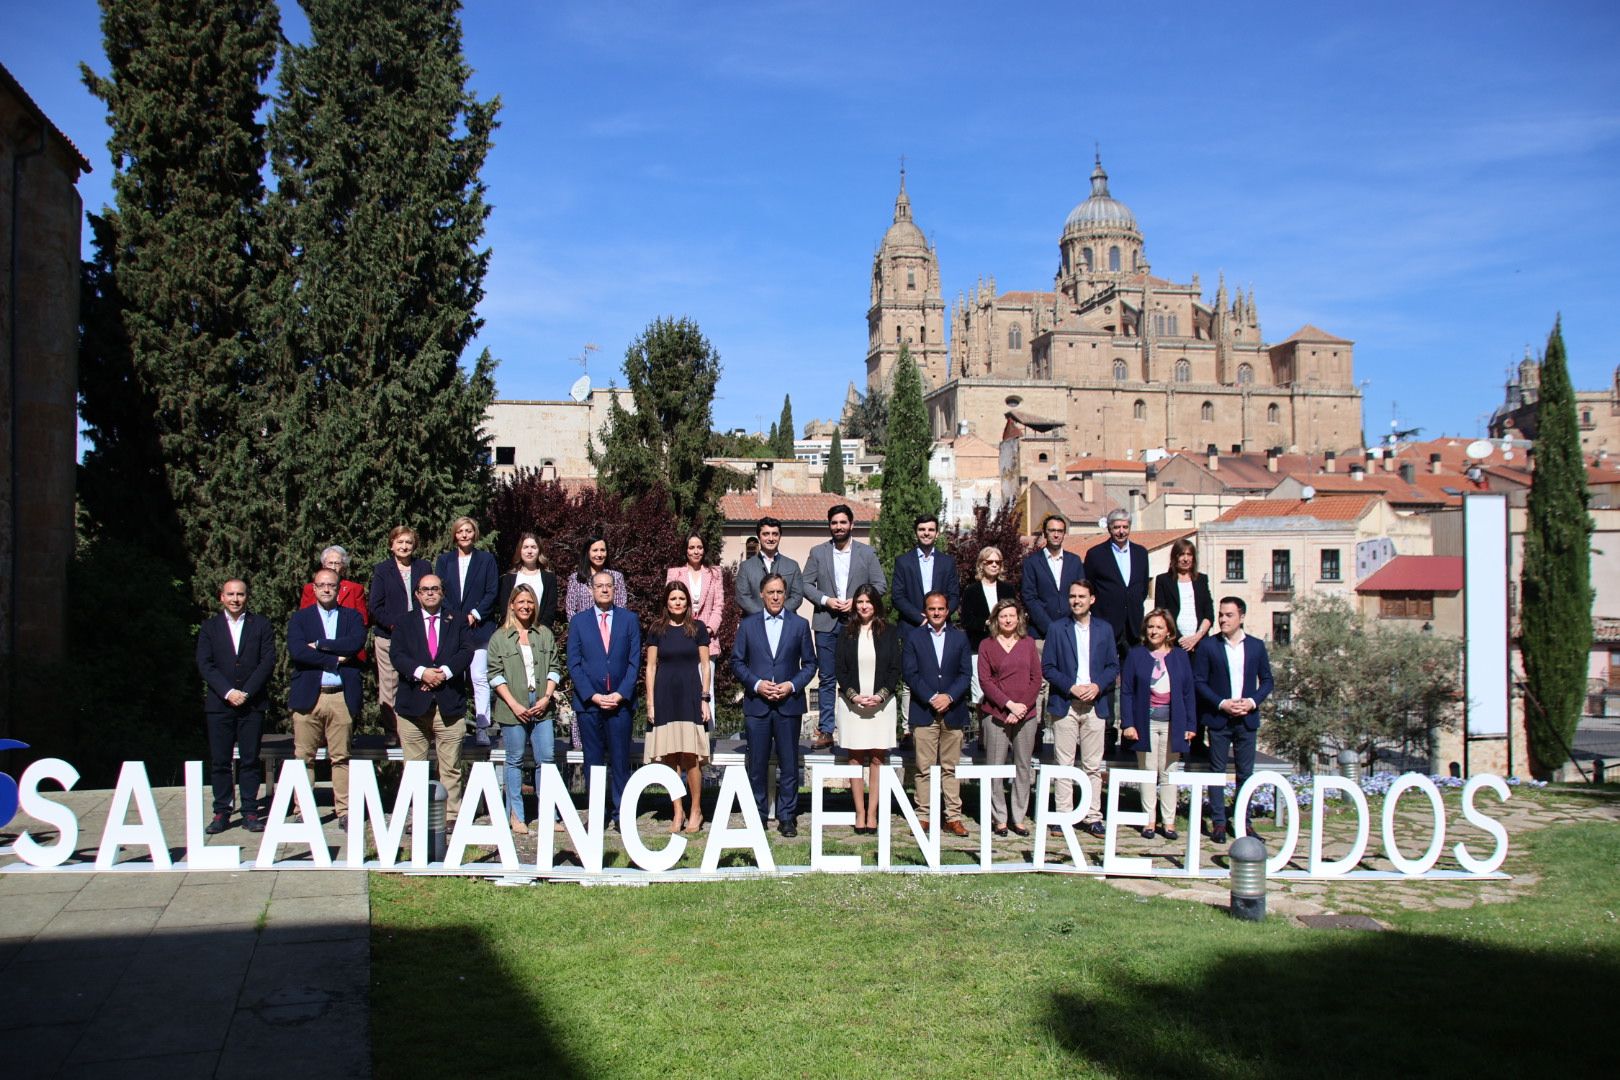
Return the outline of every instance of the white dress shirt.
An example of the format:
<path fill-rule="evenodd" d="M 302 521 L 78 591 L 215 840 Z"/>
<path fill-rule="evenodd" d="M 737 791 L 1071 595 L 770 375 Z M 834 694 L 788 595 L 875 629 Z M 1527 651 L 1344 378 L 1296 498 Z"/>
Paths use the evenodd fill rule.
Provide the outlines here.
<path fill-rule="evenodd" d="M 1234 637 L 1225 637 L 1224 643 L 1231 687 L 1231 696 L 1228 700 L 1244 700 L 1241 696 L 1245 671 L 1245 656 L 1244 643 L 1246 636 L 1241 630 Z"/>

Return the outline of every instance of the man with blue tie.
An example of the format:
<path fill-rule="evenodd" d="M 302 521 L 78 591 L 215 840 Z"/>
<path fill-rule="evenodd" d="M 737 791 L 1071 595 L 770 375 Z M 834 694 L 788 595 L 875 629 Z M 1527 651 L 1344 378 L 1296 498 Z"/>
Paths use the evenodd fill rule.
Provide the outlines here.
<path fill-rule="evenodd" d="M 473 645 L 463 620 L 443 609 L 443 581 L 431 572 L 421 578 L 414 592 L 416 609 L 405 613 L 395 628 L 391 643 L 391 660 L 400 677 L 395 702 L 401 747 L 405 761 L 437 759 L 438 776 L 447 791 L 446 820 L 453 822 L 459 814 L 463 790 L 462 748 L 466 715 L 465 677 L 472 659 Z"/>
<path fill-rule="evenodd" d="M 799 777 L 799 728 L 805 711 L 804 692 L 817 669 L 809 622 L 785 608 L 788 585 L 780 574 L 770 574 L 761 583 L 763 610 L 741 620 L 731 659 L 733 670 L 744 689 L 744 712 L 747 741 L 746 768 L 761 821 L 767 817 L 767 770 L 773 742 L 777 759 L 777 817 L 779 833 L 787 839 L 796 836 Z"/>
<path fill-rule="evenodd" d="M 1111 628 L 1106 622 L 1091 616 L 1095 593 L 1089 581 L 1081 579 L 1068 586 L 1070 617 L 1051 624 L 1043 653 L 1043 673 L 1050 692 L 1047 711 L 1053 732 L 1054 757 L 1059 765 L 1073 766 L 1078 751 L 1080 766 L 1091 782 L 1090 803 L 1080 825 L 1096 837 L 1106 833 L 1101 814 L 1102 771 L 1107 721 L 1111 714 L 1109 691 L 1118 677 L 1119 661 Z M 1055 808 L 1060 814 L 1073 809 L 1073 784 L 1061 781 L 1056 785 Z"/>
<path fill-rule="evenodd" d="M 338 605 L 340 578 L 335 571 L 324 568 L 315 573 L 312 584 L 316 604 L 295 611 L 288 623 L 287 644 L 290 663 L 289 708 L 292 718 L 295 752 L 313 778 L 317 750 L 325 745 L 331 769 L 334 807 L 338 827 L 346 828 L 348 804 L 348 767 L 353 719 L 360 715 L 362 690 L 358 654 L 365 645 L 366 629 L 357 611 Z"/>
<path fill-rule="evenodd" d="M 968 699 L 971 688 L 970 650 L 966 633 L 948 624 L 949 600 L 944 592 L 935 590 L 925 595 L 923 607 L 925 622 L 919 629 L 899 631 L 906 635 L 902 653 L 903 680 L 910 689 L 909 721 L 912 729 L 916 770 L 915 799 L 920 812 L 926 814 L 931 803 L 931 767 L 941 767 L 941 789 L 945 831 L 963 838 L 969 834 L 962 820 L 959 783 L 956 774 L 969 715 Z M 920 822 L 926 831 L 929 822 Z"/>
<path fill-rule="evenodd" d="M 1260 717 L 1259 706 L 1273 690 L 1273 679 L 1265 644 L 1244 632 L 1245 602 L 1237 596 L 1222 597 L 1217 610 L 1218 635 L 1208 637 L 1200 643 L 1193 657 L 1194 681 L 1201 723 L 1206 728 L 1211 771 L 1224 776 L 1229 760 L 1235 759 L 1237 788 L 1252 775 Z M 1218 844 L 1227 842 L 1227 810 L 1224 787 L 1210 791 L 1209 802 L 1212 841 Z"/>
<path fill-rule="evenodd" d="M 608 765 L 610 828 L 618 831 L 622 795 L 629 778 L 635 691 L 642 657 L 642 642 L 639 621 L 628 609 L 614 605 L 615 578 L 606 571 L 598 571 L 591 579 L 593 605 L 577 613 L 570 621 L 567 643 L 568 665 L 573 687 L 573 700 L 587 775 L 593 766 Z"/>

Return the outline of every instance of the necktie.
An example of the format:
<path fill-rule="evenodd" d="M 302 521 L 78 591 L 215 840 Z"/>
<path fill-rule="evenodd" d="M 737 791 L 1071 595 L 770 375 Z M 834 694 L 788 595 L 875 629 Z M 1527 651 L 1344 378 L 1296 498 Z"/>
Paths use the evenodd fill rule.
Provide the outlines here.
<path fill-rule="evenodd" d="M 430 657 L 436 659 L 438 644 L 437 617 L 429 617 L 427 627 L 427 638 Z"/>
<path fill-rule="evenodd" d="M 610 636 L 609 613 L 602 610 L 599 614 L 601 639 L 605 655 L 610 651 Z M 604 692 L 611 693 L 611 677 L 604 672 Z"/>

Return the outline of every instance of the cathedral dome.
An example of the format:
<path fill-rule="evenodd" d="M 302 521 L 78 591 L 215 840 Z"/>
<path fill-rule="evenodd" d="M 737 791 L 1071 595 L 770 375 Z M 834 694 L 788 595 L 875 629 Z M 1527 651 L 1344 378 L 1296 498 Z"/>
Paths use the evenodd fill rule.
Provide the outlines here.
<path fill-rule="evenodd" d="M 893 223 L 886 232 L 881 246 L 886 249 L 908 248 L 924 252 L 928 251 L 929 246 L 925 235 L 912 219 L 909 197 L 905 188 L 904 171 L 902 170 L 900 188 L 896 201 Z"/>
<path fill-rule="evenodd" d="M 1071 211 L 1065 223 L 1064 231 L 1087 231 L 1098 228 L 1120 228 L 1136 232 L 1137 226 L 1133 213 L 1124 205 L 1109 194 L 1107 173 L 1101 167 L 1099 154 L 1091 178 L 1091 194 Z"/>

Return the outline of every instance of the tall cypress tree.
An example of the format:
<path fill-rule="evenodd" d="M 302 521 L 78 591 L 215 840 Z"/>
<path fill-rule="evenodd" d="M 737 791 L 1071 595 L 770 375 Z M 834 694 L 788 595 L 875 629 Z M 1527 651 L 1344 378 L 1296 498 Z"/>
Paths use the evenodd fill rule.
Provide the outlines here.
<path fill-rule="evenodd" d="M 939 487 L 927 474 L 932 445 L 920 375 L 906 347 L 902 346 L 896 364 L 886 432 L 882 506 L 874 530 L 874 542 L 887 573 L 892 573 L 893 560 L 915 543 L 914 519 L 920 514 L 940 511 L 944 499 Z"/>
<path fill-rule="evenodd" d="M 1541 366 L 1534 473 L 1529 498 L 1521 584 L 1521 644 L 1526 675 L 1526 716 L 1530 747 L 1537 773 L 1545 776 L 1567 760 L 1584 702 L 1589 653 L 1592 639 L 1590 569 L 1592 522 L 1588 515 L 1585 465 L 1581 455 L 1576 405 L 1568 372 L 1560 321 L 1555 322 Z"/>
<path fill-rule="evenodd" d="M 605 489 L 628 500 L 641 496 L 659 483 L 667 484 L 672 511 L 686 533 L 702 535 L 711 553 L 718 553 L 723 523 L 717 500 L 729 483 L 727 472 L 706 464 L 712 421 L 712 403 L 721 370 L 720 356 L 691 319 L 658 318 L 627 348 L 623 368 L 636 410 L 632 413 L 613 402 L 601 447 L 590 446 L 590 458 Z"/>
<path fill-rule="evenodd" d="M 489 487 L 488 440 L 480 429 L 493 395 L 493 362 L 486 349 L 463 371 L 461 357 L 482 323 L 476 314 L 490 253 L 480 246 L 489 210 L 481 177 L 499 102 L 478 100 L 468 89 L 457 4 L 435 0 L 300 0 L 309 20 L 311 43 L 285 46 L 270 136 L 277 189 L 270 203 L 271 247 L 267 269 L 274 301 L 268 326 L 274 407 L 265 424 L 276 448 L 275 487 L 285 498 L 281 573 L 287 588 L 306 578 L 318 547 L 335 541 L 380 558 L 389 527 L 403 522 L 418 529 L 430 555 L 454 516 L 483 508 Z"/>
<path fill-rule="evenodd" d="M 776 426 L 776 457 L 790 461 L 794 456 L 795 428 L 790 397 L 784 394 L 784 401 L 780 417 Z"/>
<path fill-rule="evenodd" d="M 211 602 L 226 575 L 261 580 L 273 546 L 264 542 L 275 504 L 262 485 L 250 482 L 263 451 L 254 393 L 260 368 L 252 327 L 259 297 L 254 287 L 255 242 L 261 221 L 266 134 L 257 119 L 279 32 L 278 10 L 271 0 L 102 0 L 102 29 L 109 71 L 105 78 L 81 68 L 88 90 L 107 105 L 116 207 L 92 218 L 95 256 L 86 267 L 80 373 L 81 411 L 90 439 L 79 488 L 92 530 L 102 538 L 160 555 L 199 602 Z"/>
<path fill-rule="evenodd" d="M 821 491 L 841 495 L 845 494 L 845 479 L 841 438 L 839 431 L 835 427 L 830 447 L 828 462 L 821 481 Z"/>

